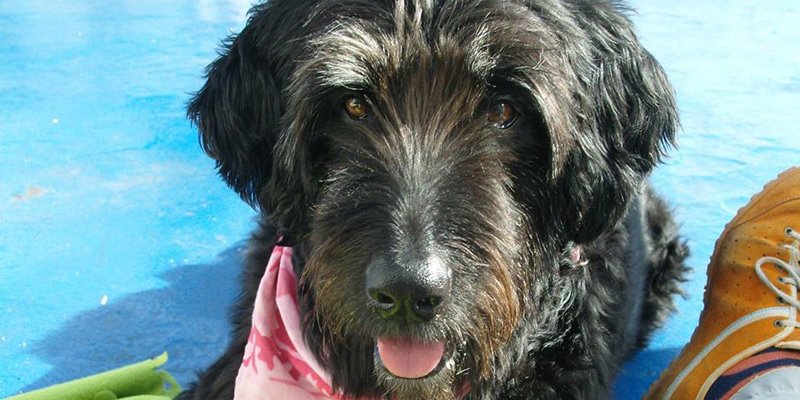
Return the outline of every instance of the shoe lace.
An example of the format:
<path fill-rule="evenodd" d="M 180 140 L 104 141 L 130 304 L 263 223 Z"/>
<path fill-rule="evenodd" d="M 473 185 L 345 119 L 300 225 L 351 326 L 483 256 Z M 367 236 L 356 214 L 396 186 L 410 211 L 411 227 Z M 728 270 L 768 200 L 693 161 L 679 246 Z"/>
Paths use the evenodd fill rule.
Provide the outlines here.
<path fill-rule="evenodd" d="M 796 310 L 800 310 L 800 301 L 797 296 L 798 287 L 800 287 L 800 233 L 792 228 L 788 226 L 784 232 L 789 238 L 794 240 L 791 244 L 783 243 L 778 246 L 789 251 L 790 256 L 788 261 L 772 256 L 766 256 L 761 258 L 756 262 L 755 267 L 756 273 L 763 283 L 773 291 L 781 302 L 793 306 Z M 788 285 L 790 292 L 788 293 L 776 286 L 767 276 L 763 269 L 764 264 L 772 264 L 784 270 L 788 275 L 779 277 L 778 281 L 783 284 Z M 792 326 L 796 328 L 800 328 L 800 323 L 796 319 L 776 320 L 776 326 L 781 327 Z"/>

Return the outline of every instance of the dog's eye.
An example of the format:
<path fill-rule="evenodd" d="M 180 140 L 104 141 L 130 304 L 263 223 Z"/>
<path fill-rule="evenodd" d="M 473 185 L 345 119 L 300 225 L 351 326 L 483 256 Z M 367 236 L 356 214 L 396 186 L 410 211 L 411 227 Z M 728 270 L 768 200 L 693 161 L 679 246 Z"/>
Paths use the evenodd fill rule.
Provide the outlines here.
<path fill-rule="evenodd" d="M 516 121 L 518 114 L 511 104 L 505 101 L 498 101 L 491 106 L 487 114 L 487 121 L 494 126 L 501 129 L 505 129 L 511 126 Z"/>
<path fill-rule="evenodd" d="M 366 100 L 363 96 L 359 95 L 349 95 L 344 100 L 343 107 L 349 116 L 354 119 L 360 119 L 365 117 L 368 111 L 368 106 Z"/>

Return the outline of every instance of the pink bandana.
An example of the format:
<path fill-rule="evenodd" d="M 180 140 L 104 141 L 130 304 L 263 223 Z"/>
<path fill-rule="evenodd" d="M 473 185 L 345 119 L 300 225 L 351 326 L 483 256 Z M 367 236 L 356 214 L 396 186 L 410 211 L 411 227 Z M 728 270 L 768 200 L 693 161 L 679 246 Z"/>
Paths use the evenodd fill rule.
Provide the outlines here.
<path fill-rule="evenodd" d="M 252 326 L 240 368 L 236 379 L 234 400 L 291 399 L 295 400 L 326 399 L 344 400 L 344 395 L 333 391 L 329 375 L 317 362 L 304 341 L 296 290 L 297 282 L 292 263 L 292 247 L 275 246 L 268 262 L 266 270 L 259 285 L 252 318 Z M 456 398 L 463 398 L 470 390 L 470 385 L 464 384 Z M 580 250 L 573 253 L 573 258 L 580 259 Z"/>
<path fill-rule="evenodd" d="M 343 396 L 333 391 L 328 374 L 316 361 L 304 342 L 296 290 L 296 278 L 292 264 L 292 251 L 290 247 L 275 246 L 260 284 L 257 295 L 252 320 L 252 327 L 240 369 L 236 380 L 234 400 L 292 399 L 301 400 L 310 399 L 342 399 Z"/>

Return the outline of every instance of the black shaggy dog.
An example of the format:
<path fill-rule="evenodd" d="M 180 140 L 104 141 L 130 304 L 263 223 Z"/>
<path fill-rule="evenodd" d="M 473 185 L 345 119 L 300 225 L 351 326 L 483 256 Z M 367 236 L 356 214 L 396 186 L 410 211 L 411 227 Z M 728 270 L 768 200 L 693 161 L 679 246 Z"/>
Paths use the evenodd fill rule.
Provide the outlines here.
<path fill-rule="evenodd" d="M 227 41 L 220 57 L 208 67 L 208 80 L 189 105 L 189 114 L 200 129 L 202 144 L 230 186 L 261 211 L 260 227 L 252 237 L 244 274 L 244 293 L 233 315 L 233 339 L 229 349 L 181 399 L 230 399 L 249 333 L 255 292 L 274 243 L 293 246 L 306 343 L 332 376 L 334 386 L 348 396 L 383 396 L 394 399 L 451 399 L 465 388 L 469 399 L 606 399 L 623 360 L 643 344 L 672 308 L 671 296 L 679 291 L 687 251 L 665 204 L 648 187 L 647 176 L 674 141 L 677 119 L 674 95 L 661 67 L 639 43 L 621 4 L 609 0 L 270 0 L 253 8 L 244 31 Z M 387 368 L 375 345 L 394 338 L 418 345 L 444 346 L 436 368 L 423 377 L 404 377 Z"/>

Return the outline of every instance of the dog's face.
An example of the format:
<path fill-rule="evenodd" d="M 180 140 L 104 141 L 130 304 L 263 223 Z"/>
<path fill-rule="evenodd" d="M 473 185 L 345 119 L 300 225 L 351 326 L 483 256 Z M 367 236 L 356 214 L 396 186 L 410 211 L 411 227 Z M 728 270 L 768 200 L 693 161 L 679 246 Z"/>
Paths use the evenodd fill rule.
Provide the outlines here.
<path fill-rule="evenodd" d="M 210 67 L 208 81 L 190 106 L 190 114 L 200 128 L 205 149 L 217 160 L 222 176 L 246 199 L 259 207 L 304 253 L 300 293 L 305 306 L 308 342 L 331 372 L 336 385 L 351 395 L 392 393 L 396 398 L 452 398 L 468 382 L 477 387 L 536 349 L 535 337 L 550 334 L 583 274 L 570 272 L 572 259 L 562 257 L 572 243 L 588 243 L 615 225 L 644 176 L 654 167 L 677 124 L 671 91 L 659 67 L 637 42 L 627 21 L 611 5 L 540 1 L 271 1 L 255 8 L 247 26 Z M 522 355 L 508 352 L 516 339 L 526 342 Z"/>

